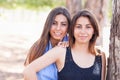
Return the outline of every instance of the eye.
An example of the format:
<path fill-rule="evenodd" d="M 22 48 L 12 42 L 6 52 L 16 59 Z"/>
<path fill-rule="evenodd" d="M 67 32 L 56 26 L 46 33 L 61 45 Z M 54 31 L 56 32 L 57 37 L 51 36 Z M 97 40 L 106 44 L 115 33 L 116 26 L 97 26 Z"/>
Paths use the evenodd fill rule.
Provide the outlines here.
<path fill-rule="evenodd" d="M 66 23 L 62 23 L 63 26 L 67 26 L 67 24 Z"/>
<path fill-rule="evenodd" d="M 92 28 L 92 26 L 90 25 L 86 25 L 86 28 Z"/>
<path fill-rule="evenodd" d="M 51 24 L 55 25 L 58 23 L 54 22 Z"/>
<path fill-rule="evenodd" d="M 82 28 L 82 26 L 81 25 L 77 25 L 74 27 L 78 28 Z"/>

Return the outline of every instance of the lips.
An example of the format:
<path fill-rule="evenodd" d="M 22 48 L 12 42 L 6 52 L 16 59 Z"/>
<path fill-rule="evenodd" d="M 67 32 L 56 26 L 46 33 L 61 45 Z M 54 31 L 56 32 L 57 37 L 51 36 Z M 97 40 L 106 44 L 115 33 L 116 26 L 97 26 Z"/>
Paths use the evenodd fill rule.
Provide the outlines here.
<path fill-rule="evenodd" d="M 60 32 L 55 32 L 54 35 L 59 37 L 60 36 L 63 34 Z"/>
<path fill-rule="evenodd" d="M 85 40 L 87 37 L 88 36 L 79 36 L 80 39 Z"/>

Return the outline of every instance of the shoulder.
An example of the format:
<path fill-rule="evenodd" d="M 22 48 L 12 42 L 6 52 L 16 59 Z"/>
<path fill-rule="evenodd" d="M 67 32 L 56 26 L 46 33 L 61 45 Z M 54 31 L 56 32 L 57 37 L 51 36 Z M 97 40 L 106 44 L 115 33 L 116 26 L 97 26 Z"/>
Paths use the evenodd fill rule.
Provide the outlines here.
<path fill-rule="evenodd" d="M 101 52 L 97 54 L 99 57 L 100 55 L 103 60 L 106 59 L 106 56 L 104 52 L 103 51 L 99 51 Z"/>
<path fill-rule="evenodd" d="M 97 50 L 97 56 L 98 54 L 101 58 L 102 70 L 102 80 L 105 80 L 106 76 L 106 56 L 104 51 L 101 50 L 103 49 L 98 49 L 97 47 L 96 52 Z"/>
<path fill-rule="evenodd" d="M 100 49 L 96 48 L 96 55 L 100 56 L 104 58 L 105 56 L 105 52 L 104 52 Z"/>
<path fill-rule="evenodd" d="M 66 51 L 66 48 L 59 46 L 57 46 L 52 49 L 53 51 L 62 52 Z"/>
<path fill-rule="evenodd" d="M 97 54 L 96 55 L 101 57 L 103 63 L 106 63 L 106 57 L 105 52 L 101 51 L 103 50 L 97 49 L 96 48 L 97 53 L 96 51 Z"/>
<path fill-rule="evenodd" d="M 53 48 L 49 51 L 55 55 L 59 55 L 58 56 L 62 54 L 60 53 L 66 53 L 66 48 L 60 47 L 61 46 L 57 46 Z"/>
<path fill-rule="evenodd" d="M 104 52 L 102 50 L 99 54 L 98 52 L 98 56 L 100 56 L 101 60 L 102 70 L 102 74 L 104 72 L 105 74 L 106 66 L 106 57 Z"/>

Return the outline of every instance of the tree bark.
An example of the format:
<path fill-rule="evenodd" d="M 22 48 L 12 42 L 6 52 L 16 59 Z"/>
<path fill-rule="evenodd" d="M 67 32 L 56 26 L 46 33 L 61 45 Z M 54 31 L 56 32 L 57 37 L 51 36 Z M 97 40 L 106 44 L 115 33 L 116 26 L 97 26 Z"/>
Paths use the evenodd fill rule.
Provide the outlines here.
<path fill-rule="evenodd" d="M 85 8 L 86 8 L 92 11 L 92 13 L 93 11 L 96 16 L 99 22 L 100 21 L 103 19 L 103 12 L 102 8 L 103 10 L 104 0 L 87 0 L 85 4 Z"/>
<path fill-rule="evenodd" d="M 108 62 L 108 67 L 107 76 L 107 80 L 120 80 L 120 0 L 113 0 L 113 8 L 112 21 L 110 33 L 110 38 L 109 53 L 110 51 Z"/>

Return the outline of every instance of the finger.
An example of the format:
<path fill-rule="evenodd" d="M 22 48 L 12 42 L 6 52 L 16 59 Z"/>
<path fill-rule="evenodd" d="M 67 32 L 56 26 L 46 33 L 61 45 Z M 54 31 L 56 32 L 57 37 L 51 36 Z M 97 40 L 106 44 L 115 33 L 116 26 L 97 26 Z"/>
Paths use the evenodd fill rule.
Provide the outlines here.
<path fill-rule="evenodd" d="M 63 45 L 62 44 L 62 42 L 60 42 L 56 45 L 59 46 Z"/>

